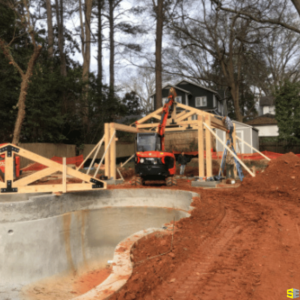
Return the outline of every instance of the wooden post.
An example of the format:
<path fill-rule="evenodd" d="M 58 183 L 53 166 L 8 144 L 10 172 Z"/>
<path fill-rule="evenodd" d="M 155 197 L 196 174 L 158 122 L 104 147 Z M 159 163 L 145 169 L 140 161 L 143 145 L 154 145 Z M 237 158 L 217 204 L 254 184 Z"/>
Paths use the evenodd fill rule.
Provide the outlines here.
<path fill-rule="evenodd" d="M 199 177 L 204 177 L 204 147 L 203 138 L 204 140 L 203 131 L 203 117 L 198 115 L 198 163 L 199 173 Z"/>
<path fill-rule="evenodd" d="M 236 124 L 233 124 L 233 128 L 234 127 L 232 135 L 233 139 L 233 146 L 236 152 Z"/>
<path fill-rule="evenodd" d="M 110 151 L 107 151 L 105 155 L 105 177 L 106 175 L 109 179 L 110 177 Z M 110 125 L 109 123 L 105 123 L 105 149 L 106 149 L 109 143 L 110 137 Z"/>
<path fill-rule="evenodd" d="M 205 136 L 206 140 L 206 176 L 207 178 L 212 177 L 212 163 L 211 146 L 211 135 L 210 131 L 206 129 L 205 132 L 206 132 Z M 205 117 L 205 123 L 210 129 L 211 123 L 210 116 L 208 115 L 206 116 Z"/>
<path fill-rule="evenodd" d="M 110 176 L 114 178 L 112 179 L 116 179 L 116 138 L 113 138 L 110 147 Z M 114 136 L 116 133 L 116 131 L 114 127 L 114 123 L 110 123 L 110 137 Z"/>
<path fill-rule="evenodd" d="M 66 157 L 63 157 L 63 167 L 62 182 L 63 188 L 62 192 L 65 193 L 67 192 L 67 172 Z"/>
<path fill-rule="evenodd" d="M 236 124 L 233 124 L 233 128 L 234 127 L 232 135 L 233 139 L 233 146 L 235 150 L 236 154 L 237 153 L 236 142 Z M 237 169 L 235 164 L 234 163 L 234 168 L 233 172 L 234 174 L 234 178 L 238 177 L 237 176 Z"/>
<path fill-rule="evenodd" d="M 7 181 L 11 181 L 11 185 L 13 183 L 14 175 L 14 154 L 12 153 L 10 157 L 8 157 L 8 153 L 6 150 L 5 157 L 5 183 L 7 187 Z"/>

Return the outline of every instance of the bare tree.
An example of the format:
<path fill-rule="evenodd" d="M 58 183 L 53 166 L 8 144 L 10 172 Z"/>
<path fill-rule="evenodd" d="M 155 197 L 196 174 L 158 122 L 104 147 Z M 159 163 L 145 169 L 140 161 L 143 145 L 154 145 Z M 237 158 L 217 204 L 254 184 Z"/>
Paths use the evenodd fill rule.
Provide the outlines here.
<path fill-rule="evenodd" d="M 156 107 L 157 109 L 161 107 L 162 105 L 162 46 L 163 24 L 163 0 L 157 0 L 157 3 L 153 0 L 153 6 L 156 16 L 156 36 L 155 61 L 156 59 L 155 67 L 156 89 Z"/>
<path fill-rule="evenodd" d="M 53 29 L 52 12 L 51 0 L 46 0 L 47 19 L 48 31 L 48 44 L 49 42 L 48 51 L 49 57 L 53 58 L 53 48 L 54 40 Z"/>
<path fill-rule="evenodd" d="M 144 114 L 148 114 L 153 108 L 153 102 L 151 96 L 155 95 L 155 88 L 156 84 L 155 75 L 154 71 L 150 68 L 140 68 L 136 74 L 127 78 L 125 78 L 121 84 L 125 92 L 133 92 L 139 97 L 141 106 Z"/>
<path fill-rule="evenodd" d="M 66 76 L 67 75 L 66 62 L 66 58 L 64 50 L 64 45 L 65 41 L 64 36 L 64 11 L 63 0 L 55 0 L 56 13 L 56 17 L 58 30 L 58 46 L 60 55 L 61 65 L 61 74 L 62 76 Z"/>
<path fill-rule="evenodd" d="M 300 34 L 300 29 L 296 26 L 290 22 L 294 18 L 292 17 L 285 19 L 283 13 L 287 6 L 292 3 L 300 16 L 300 0 L 269 0 L 257 1 L 241 0 L 229 1 L 225 4 L 220 0 L 211 0 L 211 2 L 215 4 L 217 10 L 222 10 L 226 12 L 235 14 L 240 16 L 262 24 L 278 25 L 282 27 L 293 31 Z"/>
<path fill-rule="evenodd" d="M 20 19 L 21 21 L 21 28 L 19 28 L 19 31 L 23 31 L 25 35 L 29 35 L 33 47 L 33 51 L 30 58 L 28 62 L 26 71 L 24 72 L 19 64 L 15 61 L 10 48 L 12 43 L 18 37 L 14 36 L 10 42 L 7 42 L 0 37 L 0 47 L 3 52 L 5 56 L 9 61 L 9 64 L 12 64 L 19 73 L 22 79 L 20 93 L 17 105 L 18 109 L 18 112 L 13 135 L 12 143 L 17 144 L 19 143 L 20 135 L 23 122 L 26 113 L 25 108 L 26 97 L 30 79 L 32 75 L 35 63 L 38 58 L 42 48 L 42 46 L 38 45 L 36 41 L 35 32 L 32 22 L 29 9 L 28 2 L 25 0 L 18 2 L 8 2 L 8 7 L 16 14 L 15 27 L 20 26 Z M 24 5 L 24 10 L 20 12 L 19 8 L 19 4 Z"/>
<path fill-rule="evenodd" d="M 197 5 L 198 12 L 192 16 L 186 12 L 184 5 L 181 6 L 180 12 L 169 27 L 173 34 L 173 39 L 174 43 L 169 52 L 170 63 L 164 68 L 168 67 L 171 73 L 176 73 L 183 77 L 187 77 L 199 82 L 213 82 L 215 85 L 228 87 L 233 101 L 236 120 L 243 121 L 243 116 L 240 105 L 240 88 L 243 81 L 244 66 L 246 62 L 255 57 L 251 54 L 256 51 L 254 50 L 260 39 L 260 28 L 252 25 L 251 20 L 240 18 L 237 14 L 230 19 L 225 13 L 207 8 L 207 1 L 201 0 L 201 6 Z"/>

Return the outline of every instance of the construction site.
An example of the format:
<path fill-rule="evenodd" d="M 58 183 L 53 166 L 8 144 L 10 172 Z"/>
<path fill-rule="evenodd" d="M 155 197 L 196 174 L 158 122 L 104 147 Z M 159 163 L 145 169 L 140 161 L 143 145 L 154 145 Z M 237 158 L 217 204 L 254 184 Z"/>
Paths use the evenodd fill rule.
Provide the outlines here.
<path fill-rule="evenodd" d="M 235 130 L 230 135 L 221 117 L 175 102 L 171 94 L 168 102 L 162 107 L 129 126 L 116 123 L 106 123 L 103 137 L 85 158 L 78 161 L 72 161 L 68 158 L 49 159 L 12 144 L 0 145 L 2 161 L 0 204 L 0 279 L 0 300 L 43 300 L 162 299 L 203 299 L 282 299 L 287 297 L 287 290 L 300 288 L 300 281 L 298 257 L 300 253 L 299 211 L 300 199 L 299 189 L 300 167 L 300 156 L 295 154 L 262 153 L 255 149 L 256 154 L 248 155 L 236 152 L 237 137 Z M 185 176 L 178 176 L 177 153 L 164 151 L 164 135 L 170 132 L 188 132 L 192 129 L 197 131 L 197 151 L 188 154 L 194 163 L 187 167 Z M 124 131 L 137 136 L 137 152 L 119 166 L 116 161 L 117 131 Z M 228 151 L 235 160 L 235 180 L 224 180 L 224 160 Z M 214 129 L 224 130 L 227 136 L 223 154 L 211 152 L 213 140 L 219 139 Z M 33 162 L 21 170 L 17 161 L 22 157 Z M 104 150 L 99 163 L 94 163 L 103 144 Z M 129 162 L 133 167 L 124 167 Z M 89 158 L 89 165 L 84 168 Z"/>

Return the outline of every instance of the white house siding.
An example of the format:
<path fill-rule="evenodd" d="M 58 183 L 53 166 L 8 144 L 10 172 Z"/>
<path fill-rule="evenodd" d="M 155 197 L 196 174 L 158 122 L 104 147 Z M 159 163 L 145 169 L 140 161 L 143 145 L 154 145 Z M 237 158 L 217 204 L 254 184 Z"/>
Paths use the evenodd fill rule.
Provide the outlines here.
<path fill-rule="evenodd" d="M 252 127 L 248 125 L 243 126 L 243 124 L 232 121 L 236 124 L 236 132 L 238 137 L 239 137 L 246 142 L 251 145 L 253 145 Z M 253 150 L 248 146 L 244 144 L 237 139 L 236 152 L 249 153 L 253 153 Z M 217 129 L 216 130 L 217 135 L 222 139 L 222 140 L 225 144 L 226 135 L 224 131 Z M 224 147 L 217 139 L 216 144 L 216 149 L 219 153 L 219 151 L 224 151 Z"/>
<path fill-rule="evenodd" d="M 259 137 L 274 137 L 279 135 L 278 132 L 278 126 L 276 125 L 267 125 L 263 126 L 255 126 L 255 128 L 259 130 Z"/>

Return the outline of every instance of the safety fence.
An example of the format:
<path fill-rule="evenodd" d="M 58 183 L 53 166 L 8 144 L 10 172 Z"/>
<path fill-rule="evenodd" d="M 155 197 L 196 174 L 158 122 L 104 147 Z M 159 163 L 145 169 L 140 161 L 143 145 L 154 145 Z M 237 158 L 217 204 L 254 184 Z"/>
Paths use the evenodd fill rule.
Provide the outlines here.
<path fill-rule="evenodd" d="M 239 158 L 243 159 L 254 160 L 263 160 L 266 159 L 259 154 L 257 153 L 249 154 L 251 153 L 247 154 L 237 154 Z M 275 159 L 283 155 L 285 155 L 284 154 L 272 152 L 270 151 L 264 151 L 260 152 L 262 153 L 266 156 L 271 159 Z M 222 159 L 223 152 L 213 152 L 212 150 L 212 159 Z M 194 157 L 198 157 L 198 151 L 194 151 L 190 152 L 184 152 L 185 155 Z M 173 152 L 176 156 L 180 154 L 182 152 L 178 151 L 173 151 Z M 297 156 L 300 158 L 300 154 L 294 154 Z M 204 157 L 206 157 L 206 153 L 204 153 Z"/>

